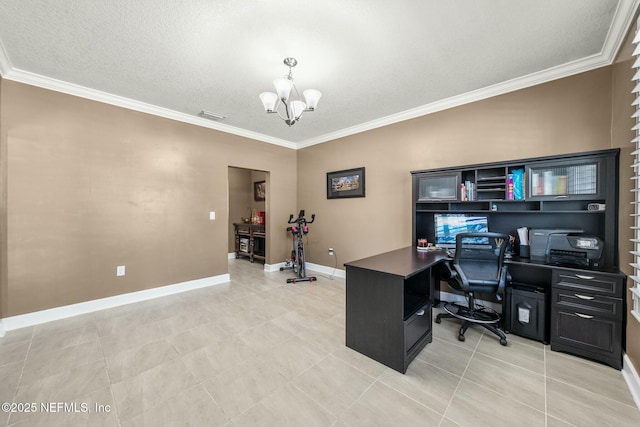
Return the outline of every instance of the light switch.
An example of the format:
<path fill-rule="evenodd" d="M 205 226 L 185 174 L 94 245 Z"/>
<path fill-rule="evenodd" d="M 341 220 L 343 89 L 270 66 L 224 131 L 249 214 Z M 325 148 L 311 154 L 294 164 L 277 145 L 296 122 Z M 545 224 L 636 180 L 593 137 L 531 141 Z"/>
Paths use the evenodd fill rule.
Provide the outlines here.
<path fill-rule="evenodd" d="M 116 273 L 117 276 L 124 276 L 125 274 L 125 266 L 123 265 L 119 266 L 117 266 Z"/>
<path fill-rule="evenodd" d="M 215 220 L 215 212 L 210 212 L 210 220 Z"/>

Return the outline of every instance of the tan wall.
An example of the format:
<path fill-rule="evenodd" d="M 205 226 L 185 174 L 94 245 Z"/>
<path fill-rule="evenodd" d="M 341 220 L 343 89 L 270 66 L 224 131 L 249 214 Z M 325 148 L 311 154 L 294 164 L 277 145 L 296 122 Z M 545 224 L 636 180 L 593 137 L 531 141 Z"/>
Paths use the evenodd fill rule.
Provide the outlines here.
<path fill-rule="evenodd" d="M 632 78 L 634 74 L 632 67 L 631 50 L 627 48 L 629 59 L 613 64 L 612 95 L 612 140 L 613 146 L 621 148 L 620 163 L 620 194 L 619 217 L 619 241 L 620 269 L 629 276 L 634 273 L 630 265 L 633 261 L 630 251 L 634 249 L 631 241 L 633 234 L 630 228 L 633 224 L 634 207 L 631 203 L 634 199 L 634 195 L 630 190 L 634 187 L 631 179 L 633 172 L 632 164 L 635 157 L 631 154 L 635 146 L 629 142 L 635 137 L 632 127 L 636 124 L 631 114 L 635 111 L 631 106 L 635 96 L 631 93 L 634 85 Z M 627 318 L 626 341 L 626 352 L 632 363 L 637 370 L 640 365 L 640 325 L 630 313 L 633 306 L 633 299 L 631 293 L 627 291 Z M 627 283 L 628 287 L 632 287 L 634 283 L 629 279 Z"/>
<path fill-rule="evenodd" d="M 631 225 L 631 176 L 633 125 L 631 60 L 622 58 L 612 66 L 386 127 L 300 150 L 298 154 L 299 184 L 298 191 L 299 205 L 317 214 L 313 238 L 308 246 L 308 261 L 325 265 L 334 265 L 327 253 L 327 247 L 335 247 L 340 267 L 346 262 L 411 244 L 411 185 L 409 171 L 424 169 L 620 147 L 619 253 L 621 270 L 630 275 Z M 366 199 L 326 200 L 325 177 L 327 171 L 366 166 Z M 640 366 L 640 324 L 628 315 L 626 351 L 634 366 Z M 632 302 L 629 294 L 628 308 Z"/>
<path fill-rule="evenodd" d="M 309 234 L 308 261 L 324 265 L 335 265 L 326 249 L 334 247 L 340 268 L 347 262 L 411 244 L 411 170 L 415 170 L 611 148 L 611 66 L 597 70 L 366 132 L 306 148 L 298 151 L 298 206 L 318 215 Z M 326 200 L 326 172 L 366 166 L 366 198 Z"/>
<path fill-rule="evenodd" d="M 0 108 L 2 128 L 0 144 L 3 156 L 2 173 L 8 175 L 1 188 L 7 191 L 7 231 L 2 254 L 6 267 L 2 273 L 2 317 L 10 316 L 154 287 L 227 273 L 228 233 L 228 165 L 270 171 L 270 211 L 274 217 L 285 218 L 296 209 L 295 197 L 291 197 L 291 182 L 295 182 L 296 151 L 285 148 L 54 92 L 3 79 Z M 286 234 L 273 233 L 266 249 L 279 260 L 287 253 L 289 244 Z M 116 265 L 126 265 L 126 277 L 115 277 Z M 216 211 L 216 221 L 209 221 L 209 211 Z"/>
<path fill-rule="evenodd" d="M 226 273 L 229 236 L 228 191 L 232 191 L 230 166 L 269 172 L 267 201 L 268 263 L 278 262 L 288 254 L 290 242 L 281 222 L 300 209 L 317 215 L 306 244 L 308 261 L 324 265 L 335 265 L 326 248 L 335 247 L 339 267 L 349 261 L 411 244 L 411 170 L 621 147 L 621 182 L 620 243 L 621 269 L 628 273 L 629 177 L 629 73 L 627 60 L 601 69 L 296 151 L 0 79 L 0 318 L 8 316 L 205 277 Z M 366 199 L 326 200 L 326 172 L 366 166 Z M 627 352 L 636 366 L 640 365 L 639 325 L 629 322 L 627 334 Z M 115 277 L 115 266 L 127 265 L 127 276 Z M 210 210 L 216 211 L 217 221 L 208 221 Z"/>
<path fill-rule="evenodd" d="M 5 128 L 3 120 L 3 108 L 2 106 L 3 80 L 0 76 L 0 318 L 4 317 L 3 314 L 7 312 L 7 241 L 6 216 L 7 188 L 6 184 L 7 176 L 7 162 L 6 137 Z"/>

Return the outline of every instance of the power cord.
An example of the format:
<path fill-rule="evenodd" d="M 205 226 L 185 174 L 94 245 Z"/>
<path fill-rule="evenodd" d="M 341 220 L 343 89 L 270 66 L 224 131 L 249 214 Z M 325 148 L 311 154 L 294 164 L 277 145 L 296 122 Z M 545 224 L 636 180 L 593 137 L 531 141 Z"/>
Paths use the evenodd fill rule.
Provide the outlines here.
<path fill-rule="evenodd" d="M 332 252 L 335 261 L 333 271 L 330 275 L 329 278 L 330 280 L 334 280 L 334 276 L 336 272 L 338 263 L 337 257 L 335 249 L 334 248 Z"/>

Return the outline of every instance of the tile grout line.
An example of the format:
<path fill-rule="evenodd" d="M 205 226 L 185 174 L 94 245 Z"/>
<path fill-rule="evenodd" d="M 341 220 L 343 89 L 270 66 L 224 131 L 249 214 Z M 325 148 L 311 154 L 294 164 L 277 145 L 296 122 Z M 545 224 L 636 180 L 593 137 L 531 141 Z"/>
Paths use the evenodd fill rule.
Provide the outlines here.
<path fill-rule="evenodd" d="M 546 420 L 546 399 L 545 402 L 545 410 L 541 410 L 535 407 L 524 401 L 516 399 L 506 394 L 493 390 L 487 386 L 481 383 L 469 379 L 465 379 L 468 381 L 479 386 L 495 393 L 503 397 L 508 398 L 512 400 L 517 403 L 521 404 L 530 408 L 538 412 L 542 412 L 545 416 Z M 522 367 L 522 366 L 508 362 L 494 356 L 488 354 L 481 351 L 474 351 L 471 357 L 472 359 L 476 354 L 482 357 L 485 357 L 496 361 L 502 363 L 512 366 L 516 368 L 525 370 L 531 372 L 532 375 L 541 375 L 544 381 L 544 376 L 545 368 L 543 364 L 543 374 L 538 373 Z M 544 353 L 543 355 L 543 363 L 544 361 Z M 466 368 L 463 374 L 466 373 Z M 479 340 L 478 347 L 479 347 L 480 342 Z M 484 337 L 484 330 L 483 335 Z"/>
<path fill-rule="evenodd" d="M 27 360 L 29 356 L 33 342 L 35 331 L 37 326 L 38 325 L 34 326 L 29 339 L 29 344 L 25 355 L 20 373 L 17 384 L 16 389 L 13 395 L 12 403 L 16 403 L 16 399 L 21 385 L 22 379 L 26 365 Z M 7 418 L 6 426 L 10 426 L 10 421 L 13 414 L 12 412 L 9 412 L 9 416 Z"/>
<path fill-rule="evenodd" d="M 117 402 L 113 393 L 113 385 L 109 369 L 109 364 L 105 353 L 102 338 L 98 333 L 98 340 L 100 345 L 100 349 L 102 354 L 106 372 L 109 383 L 109 392 L 111 396 L 112 401 L 115 408 L 117 421 L 118 422 L 118 426 L 122 426 L 122 422 L 121 420 L 120 413 Z M 95 316 L 93 316 L 93 320 L 95 324 Z"/>
<path fill-rule="evenodd" d="M 298 377 L 310 370 L 324 360 L 331 356 L 335 357 L 337 359 L 341 362 L 346 364 L 347 366 L 351 367 L 373 379 L 372 383 L 354 400 L 344 412 L 346 413 L 349 410 L 365 395 L 367 391 L 371 389 L 376 382 L 377 382 L 380 375 L 378 377 L 374 377 L 367 373 L 354 366 L 350 363 L 332 354 L 337 350 L 334 349 L 311 366 L 295 376 Z M 288 381 L 297 389 L 310 399 L 317 404 L 324 410 L 333 415 L 337 416 L 336 422 L 341 421 L 348 426 L 348 424 L 342 419 L 340 415 L 335 414 L 319 402 L 316 401 L 313 397 L 308 395 L 305 391 L 300 388 L 294 383 L 292 379 Z"/>
<path fill-rule="evenodd" d="M 544 348 L 543 349 L 543 359 L 544 365 L 543 363 L 544 385 L 544 403 L 545 423 L 545 427 L 548 427 L 548 420 L 549 416 L 548 411 L 548 405 L 547 382 L 547 351 L 546 347 Z"/>
<path fill-rule="evenodd" d="M 483 330 L 479 340 L 478 340 L 466 365 L 464 370 L 460 376 L 458 383 L 451 396 L 443 413 L 442 418 L 439 424 L 440 427 L 444 421 L 447 412 L 450 407 L 457 392 L 471 363 L 472 360 L 476 353 L 481 341 L 484 334 L 484 330 Z"/>

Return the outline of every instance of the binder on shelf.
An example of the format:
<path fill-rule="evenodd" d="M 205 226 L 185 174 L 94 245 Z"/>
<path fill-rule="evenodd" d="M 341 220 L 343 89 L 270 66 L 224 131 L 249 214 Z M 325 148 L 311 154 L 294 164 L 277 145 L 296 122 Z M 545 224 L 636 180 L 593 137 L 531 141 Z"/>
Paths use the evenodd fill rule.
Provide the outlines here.
<path fill-rule="evenodd" d="M 514 179 L 513 174 L 508 174 L 507 181 L 507 200 L 514 200 Z"/>
<path fill-rule="evenodd" d="M 525 173 L 524 169 L 520 168 L 516 168 L 511 171 L 510 177 L 512 177 L 513 189 L 513 198 L 510 200 L 524 200 L 525 196 Z"/>

